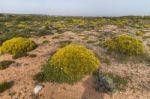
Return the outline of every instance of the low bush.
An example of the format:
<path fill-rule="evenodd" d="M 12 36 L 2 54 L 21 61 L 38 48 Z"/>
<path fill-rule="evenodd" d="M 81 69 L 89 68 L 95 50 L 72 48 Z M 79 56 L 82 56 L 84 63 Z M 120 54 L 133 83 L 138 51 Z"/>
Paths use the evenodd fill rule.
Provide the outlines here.
<path fill-rule="evenodd" d="M 120 35 L 110 40 L 107 40 L 104 44 L 107 49 L 108 52 L 114 52 L 125 55 L 130 55 L 128 56 L 133 55 L 139 55 L 144 53 L 144 46 L 142 42 L 141 41 L 134 38 L 128 35 Z"/>
<path fill-rule="evenodd" d="M 74 44 L 70 44 L 66 46 L 62 48 L 61 48 L 55 53 L 44 67 L 43 66 L 42 72 L 42 76 L 39 76 L 43 79 L 47 81 L 51 81 L 61 83 L 65 83 L 63 82 L 69 83 L 73 83 L 78 81 L 87 74 L 93 73 L 92 72 L 97 70 L 100 64 L 99 60 L 96 58 L 93 52 L 89 50 L 85 47 L 81 45 Z"/>
<path fill-rule="evenodd" d="M 58 50 L 53 56 L 49 62 L 53 64 L 53 65 L 59 67 L 57 68 L 62 68 L 67 74 L 72 75 L 80 75 L 80 74 L 82 75 L 90 73 L 98 68 L 99 64 L 99 60 L 95 57 L 94 53 L 83 46 L 75 44 L 71 44 L 66 46 L 65 47 Z"/>
<path fill-rule="evenodd" d="M 2 45 L 0 50 L 2 50 L 0 52 L 3 53 L 9 53 L 13 55 L 17 55 L 18 54 L 27 52 L 33 50 L 36 46 L 36 44 L 32 41 L 26 38 L 20 37 L 16 37 L 14 38 L 13 38 L 4 42 Z"/>

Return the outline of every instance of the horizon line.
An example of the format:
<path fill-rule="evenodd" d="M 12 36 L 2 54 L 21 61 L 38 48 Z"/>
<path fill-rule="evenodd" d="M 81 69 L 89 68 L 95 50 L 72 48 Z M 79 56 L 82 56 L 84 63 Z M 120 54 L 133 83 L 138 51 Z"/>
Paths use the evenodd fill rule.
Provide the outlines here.
<path fill-rule="evenodd" d="M 127 17 L 131 16 L 135 17 L 133 16 L 137 17 L 135 16 L 140 17 L 145 17 L 150 16 L 150 15 L 98 15 L 100 16 L 92 15 L 88 15 L 90 16 L 86 15 L 85 16 L 79 15 L 53 15 L 47 14 L 33 13 L 12 13 L 14 12 L 11 13 L 7 12 L 9 13 L 5 12 L 7 13 L 1 13 L 0 11 L 0 14 L 6 15 L 4 14 L 9 15 L 25 15 L 23 16 L 27 15 L 25 16 L 29 15 L 42 16 L 53 16 L 58 17 L 56 16 L 65 17 Z"/>

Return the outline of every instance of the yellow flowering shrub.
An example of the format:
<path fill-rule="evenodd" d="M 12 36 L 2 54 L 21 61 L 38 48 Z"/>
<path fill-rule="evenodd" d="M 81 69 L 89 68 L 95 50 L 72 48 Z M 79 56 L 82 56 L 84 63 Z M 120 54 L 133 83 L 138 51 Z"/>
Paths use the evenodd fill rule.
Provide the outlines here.
<path fill-rule="evenodd" d="M 144 46 L 142 42 L 141 41 L 134 38 L 128 35 L 120 35 L 110 40 L 108 40 L 105 42 L 105 46 L 109 52 L 116 52 L 121 54 L 130 55 L 138 55 L 144 53 Z"/>
<path fill-rule="evenodd" d="M 36 46 L 36 45 L 33 41 L 26 38 L 20 37 L 17 37 L 13 38 L 4 42 L 1 47 L 0 50 L 1 53 L 9 53 L 13 55 L 14 55 L 27 52 L 33 50 Z"/>
<path fill-rule="evenodd" d="M 68 74 L 68 78 L 78 76 L 83 76 L 92 72 L 98 69 L 98 68 L 100 64 L 99 59 L 95 57 L 94 53 L 90 50 L 89 50 L 85 47 L 81 45 L 74 44 L 70 44 L 58 50 L 52 57 L 49 61 L 53 66 L 56 66 L 56 68 L 60 68 L 67 76 Z"/>
<path fill-rule="evenodd" d="M 0 48 L 0 55 L 2 53 L 1 50 L 1 45 Z"/>

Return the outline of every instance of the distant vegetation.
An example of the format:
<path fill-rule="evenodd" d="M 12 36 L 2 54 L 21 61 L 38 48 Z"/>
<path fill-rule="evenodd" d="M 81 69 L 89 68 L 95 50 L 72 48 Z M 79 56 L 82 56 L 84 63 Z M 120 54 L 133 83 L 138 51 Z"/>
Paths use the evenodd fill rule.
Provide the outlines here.
<path fill-rule="evenodd" d="M 148 28 L 150 27 L 150 17 L 145 16 L 145 17 L 132 16 L 124 17 L 83 17 L 63 17 L 45 16 L 36 16 L 30 15 L 26 16 L 16 15 L 5 15 L 1 14 L 0 17 L 0 45 L 6 40 L 11 38 L 14 37 L 20 36 L 25 37 L 36 36 L 40 36 L 50 34 L 52 34 L 56 32 L 61 33 L 61 32 L 70 31 L 79 32 L 87 30 L 100 30 L 98 29 L 105 25 L 115 25 L 122 28 L 128 27 L 135 28 L 139 29 Z M 137 35 L 142 35 L 141 33 L 137 33 Z"/>

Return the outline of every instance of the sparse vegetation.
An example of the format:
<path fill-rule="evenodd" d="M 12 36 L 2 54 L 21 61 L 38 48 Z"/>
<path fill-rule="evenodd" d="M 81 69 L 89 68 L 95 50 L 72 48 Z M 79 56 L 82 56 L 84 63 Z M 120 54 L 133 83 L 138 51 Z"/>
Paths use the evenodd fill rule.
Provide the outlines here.
<path fill-rule="evenodd" d="M 110 64 L 111 66 L 111 60 L 107 58 L 106 58 L 101 61 L 105 63 L 109 66 Z"/>
<path fill-rule="evenodd" d="M 131 94 L 138 96 L 146 96 L 147 89 L 149 89 L 149 83 L 150 79 L 148 74 L 149 72 L 150 61 L 149 46 L 150 17 L 148 16 L 140 17 L 136 16 L 120 17 L 59 17 L 51 16 L 29 15 L 0 15 L 0 71 L 1 69 L 0 76 L 1 80 L 5 82 L 0 84 L 0 93 L 2 93 L 1 98 L 5 98 L 8 94 L 12 98 L 32 98 L 31 93 L 33 87 L 38 85 L 45 84 L 41 87 L 47 87 L 43 91 L 39 97 L 42 98 L 49 98 L 44 96 L 47 91 L 53 95 L 58 95 L 56 92 L 59 85 L 61 89 L 60 92 L 64 91 L 66 94 L 66 97 L 70 88 L 75 92 L 68 93 L 74 98 L 78 98 L 74 95 L 82 95 L 82 99 L 87 97 L 93 99 L 100 96 L 101 98 L 101 94 L 97 94 L 92 88 L 94 86 L 98 92 L 102 92 L 109 93 L 113 94 L 117 89 L 119 92 L 115 93 L 115 98 L 118 96 Z M 6 82 L 9 78 L 15 80 L 15 85 L 12 89 L 8 90 L 14 83 Z M 91 81 L 93 81 L 93 77 L 85 75 L 89 75 L 98 70 L 99 72 L 94 73 L 95 86 Z M 78 84 L 69 86 L 61 83 L 75 84 L 76 82 L 80 82 Z M 145 93 L 135 93 L 142 89 Z M 133 87 L 135 94 L 130 91 Z M 35 49 L 38 44 L 39 46 L 36 50 L 32 51 L 31 50 Z M 101 67 L 99 60 L 102 62 Z M 12 68 L 7 69 L 10 65 Z M 31 76 L 35 75 L 31 80 Z M 123 92 L 127 89 L 128 92 Z M 37 81 L 34 83 L 33 79 Z M 31 41 L 32 38 L 35 42 Z M 87 48 L 83 46 L 85 44 Z M 9 72 L 12 70 L 14 72 Z M 120 90 L 122 92 L 120 95 Z M 44 63 L 44 65 L 40 65 Z M 49 82 L 49 84 L 45 83 Z M 50 97 L 52 96 L 48 94 Z M 98 58 L 94 57 L 97 56 Z M 37 74 L 35 73 L 40 72 Z M 93 96 L 95 97 L 88 97 Z"/>
<path fill-rule="evenodd" d="M 56 35 L 51 38 L 53 39 L 57 39 L 61 37 L 61 35 Z"/>
<path fill-rule="evenodd" d="M 38 55 L 34 54 L 29 54 L 28 56 L 32 58 L 34 58 Z"/>
<path fill-rule="evenodd" d="M 5 15 L 1 15 L 3 16 L 0 16 L 0 45 L 5 41 L 14 37 L 22 37 L 41 36 L 56 33 L 61 33 L 66 31 L 81 32 L 87 30 L 99 30 L 99 26 L 100 27 L 107 25 L 115 25 L 121 28 L 123 28 L 127 26 L 132 28 L 141 29 L 147 29 L 150 27 L 149 22 L 150 17 L 147 16 L 143 17 L 134 16 L 122 17 L 99 17 L 94 18 L 92 17 L 60 17 L 42 16 L 36 16 L 30 15 L 26 16 L 12 15 L 7 15 L 7 19 Z"/>
<path fill-rule="evenodd" d="M 0 84 L 0 93 L 1 93 L 7 90 L 8 89 L 9 89 L 13 86 L 14 82 L 12 81 L 8 82 L 4 82 Z"/>
<path fill-rule="evenodd" d="M 28 53 L 24 52 L 25 53 L 18 53 L 12 56 L 13 59 L 18 59 L 19 58 L 28 56 Z"/>
<path fill-rule="evenodd" d="M 46 44 L 50 43 L 49 42 L 48 40 L 45 40 L 41 43 Z"/>
<path fill-rule="evenodd" d="M 137 34 L 135 35 L 140 36 L 144 36 L 144 32 L 140 31 L 139 31 L 135 33 Z"/>
<path fill-rule="evenodd" d="M 1 61 L 0 64 L 0 70 L 2 70 L 8 68 L 11 64 L 16 63 L 14 61 L 6 60 L 5 61 Z"/>
<path fill-rule="evenodd" d="M 141 55 L 140 59 L 141 57 L 141 60 L 143 60 L 148 63 L 148 66 L 150 66 L 150 53 L 143 53 L 145 54 Z"/>

